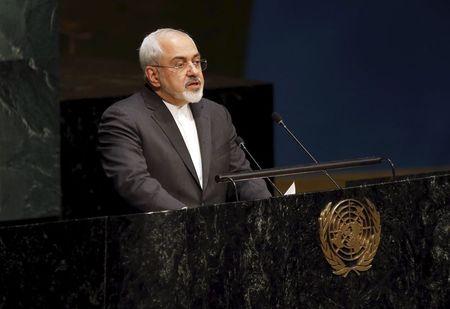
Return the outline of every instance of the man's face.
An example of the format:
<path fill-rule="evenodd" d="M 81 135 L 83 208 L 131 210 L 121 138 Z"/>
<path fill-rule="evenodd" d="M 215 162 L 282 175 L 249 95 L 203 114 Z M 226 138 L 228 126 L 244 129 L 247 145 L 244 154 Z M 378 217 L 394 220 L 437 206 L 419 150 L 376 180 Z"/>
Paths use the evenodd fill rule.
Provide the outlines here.
<path fill-rule="evenodd" d="M 155 91 L 166 101 L 175 105 L 183 105 L 190 102 L 197 102 L 201 99 L 203 92 L 204 79 L 201 69 L 194 66 L 194 62 L 200 60 L 200 55 L 193 41 L 187 36 L 180 34 L 174 34 L 161 38 L 159 41 L 163 53 L 159 61 L 159 65 L 164 66 L 178 66 L 184 63 L 187 64 L 184 69 L 180 69 L 163 67 L 156 68 L 155 74 L 158 75 L 160 87 Z"/>

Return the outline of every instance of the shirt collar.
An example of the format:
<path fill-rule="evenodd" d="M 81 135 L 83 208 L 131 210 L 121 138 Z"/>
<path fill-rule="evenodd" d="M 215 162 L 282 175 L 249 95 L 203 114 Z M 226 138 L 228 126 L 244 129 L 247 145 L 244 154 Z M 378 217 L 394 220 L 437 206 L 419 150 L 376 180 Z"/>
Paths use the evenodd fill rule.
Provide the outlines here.
<path fill-rule="evenodd" d="M 172 114 L 175 115 L 187 113 L 189 108 L 189 104 L 184 104 L 183 106 L 179 106 L 171 104 L 163 100 L 162 100 Z"/>

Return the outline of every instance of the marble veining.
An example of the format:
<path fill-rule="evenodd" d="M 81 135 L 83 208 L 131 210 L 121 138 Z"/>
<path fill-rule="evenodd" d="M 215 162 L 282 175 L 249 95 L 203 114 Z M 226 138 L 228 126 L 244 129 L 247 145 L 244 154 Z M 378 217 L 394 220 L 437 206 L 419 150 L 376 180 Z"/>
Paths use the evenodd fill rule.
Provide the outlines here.
<path fill-rule="evenodd" d="M 99 218 L 79 221 L 36 224 L 0 228 L 0 294 L 0 308 L 104 308 L 104 290 L 105 232 L 106 218 Z"/>
<path fill-rule="evenodd" d="M 110 309 L 151 304 L 163 307 L 171 306 L 213 308 L 307 308 L 402 307 L 415 308 L 431 306 L 441 307 L 448 302 L 449 262 L 444 250 L 448 247 L 448 209 L 450 201 L 449 178 L 446 176 L 381 184 L 343 190 L 301 195 L 247 203 L 237 203 L 202 207 L 183 212 L 173 212 L 155 216 L 118 217 L 111 221 L 108 229 L 121 232 L 125 241 L 112 232 L 108 247 L 113 253 L 110 268 L 116 276 L 107 280 Z M 352 273 L 346 278 L 334 276 L 320 249 L 317 220 L 322 209 L 329 201 L 335 202 L 345 198 L 362 199 L 366 197 L 374 202 L 382 218 L 382 233 L 381 242 L 371 270 L 359 275 Z M 165 251 L 150 240 L 153 236 L 163 240 Z M 139 261 L 133 261 L 131 252 L 138 250 Z M 184 293 L 174 296 L 174 292 L 180 290 Z M 153 276 L 159 278 L 156 285 Z"/>
<path fill-rule="evenodd" d="M 0 61 L 26 60 L 33 59 L 41 67 L 47 67 L 46 63 L 49 59 L 56 58 L 58 50 L 57 47 L 57 20 L 56 15 L 57 9 L 56 0 L 3 0 L 0 5 Z"/>
<path fill-rule="evenodd" d="M 59 113 L 57 101 L 57 61 L 56 0 L 20 1 L 6 0 L 0 3 L 0 221 L 59 216 L 62 212 L 60 204 L 59 149 Z"/>
<path fill-rule="evenodd" d="M 305 194 L 258 201 L 205 206 L 193 209 L 142 214 L 134 214 L 0 228 L 0 307 L 5 308 L 309 308 L 446 308 L 450 300 L 448 285 L 450 274 L 449 248 L 450 226 L 450 175 L 363 186 L 341 190 Z M 321 250 L 318 229 L 318 217 L 325 204 L 349 198 L 370 199 L 381 214 L 381 241 L 371 269 L 359 275 L 351 271 L 346 278 L 334 275 Z"/>

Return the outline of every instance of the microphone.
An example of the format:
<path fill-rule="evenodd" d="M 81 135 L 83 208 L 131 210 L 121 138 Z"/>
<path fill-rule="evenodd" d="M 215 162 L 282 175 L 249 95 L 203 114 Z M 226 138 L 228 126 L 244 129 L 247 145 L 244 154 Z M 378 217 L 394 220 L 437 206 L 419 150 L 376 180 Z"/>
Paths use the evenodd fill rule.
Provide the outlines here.
<path fill-rule="evenodd" d="M 247 155 L 259 170 L 262 170 L 262 168 L 251 154 L 247 148 L 246 147 L 244 141 L 241 137 L 237 136 L 235 140 L 238 145 Z M 269 177 L 265 177 L 264 179 L 266 179 L 270 184 L 280 195 L 281 196 L 283 196 L 283 194 L 270 179 Z"/>
<path fill-rule="evenodd" d="M 272 114 L 272 118 L 274 122 L 278 125 L 282 126 L 285 130 L 295 141 L 311 159 L 317 164 L 319 164 L 318 160 L 315 159 L 315 158 L 308 150 L 297 138 L 289 129 L 284 123 L 282 117 L 277 112 L 273 112 Z M 338 189 L 342 189 L 336 181 L 331 176 L 326 170 L 323 170 L 324 174 L 331 180 Z"/>

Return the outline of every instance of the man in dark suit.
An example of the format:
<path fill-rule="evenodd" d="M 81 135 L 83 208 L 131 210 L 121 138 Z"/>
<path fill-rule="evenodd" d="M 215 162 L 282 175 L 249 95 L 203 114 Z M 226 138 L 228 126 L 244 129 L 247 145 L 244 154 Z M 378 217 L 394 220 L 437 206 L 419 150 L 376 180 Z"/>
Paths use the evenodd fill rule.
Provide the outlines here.
<path fill-rule="evenodd" d="M 249 170 L 250 166 L 243 153 L 235 143 L 236 133 L 228 111 L 222 106 L 209 100 L 202 98 L 204 81 L 202 72 L 206 67 L 206 60 L 202 60 L 193 40 L 183 32 L 171 29 L 161 29 L 152 33 L 145 38 L 140 48 L 139 54 L 141 66 L 145 74 L 146 86 L 140 92 L 114 104 L 103 113 L 99 129 L 99 148 L 105 173 L 112 181 L 119 194 L 131 205 L 143 211 L 155 211 L 227 202 L 234 194 L 229 184 L 217 184 L 214 179 L 217 174 Z M 262 180 L 236 183 L 240 200 L 250 200 L 266 198 L 271 196 Z"/>

